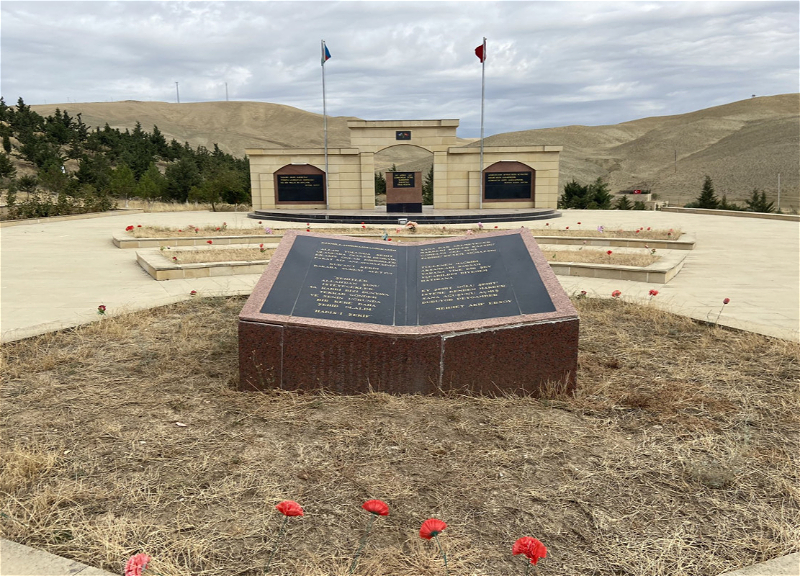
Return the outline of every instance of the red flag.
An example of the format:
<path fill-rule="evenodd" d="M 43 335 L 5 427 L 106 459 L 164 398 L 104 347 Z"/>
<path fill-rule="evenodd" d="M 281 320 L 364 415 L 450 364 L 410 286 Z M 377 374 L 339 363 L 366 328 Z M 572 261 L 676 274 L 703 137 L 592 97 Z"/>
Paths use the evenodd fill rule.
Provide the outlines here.
<path fill-rule="evenodd" d="M 475 49 L 475 53 L 476 55 L 482 63 L 485 61 L 486 54 L 485 45 L 485 41 L 483 44 L 479 46 Z"/>

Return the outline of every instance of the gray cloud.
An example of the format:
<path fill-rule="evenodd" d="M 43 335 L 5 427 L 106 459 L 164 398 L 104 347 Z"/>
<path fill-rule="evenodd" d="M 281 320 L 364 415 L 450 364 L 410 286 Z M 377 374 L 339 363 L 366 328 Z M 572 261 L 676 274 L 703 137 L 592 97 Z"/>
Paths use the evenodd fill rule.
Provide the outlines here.
<path fill-rule="evenodd" d="M 2 93 L 9 104 L 21 96 L 29 103 L 132 100 L 175 101 L 175 81 L 180 83 L 181 102 L 225 100 L 225 81 L 231 99 L 273 102 L 322 113 L 319 39 L 325 38 L 333 57 L 326 65 L 327 113 L 372 119 L 461 118 L 460 136 L 479 135 L 481 66 L 472 49 L 488 36 L 486 75 L 486 133 L 573 124 L 610 124 L 647 116 L 677 114 L 759 95 L 798 92 L 798 2 L 108 2 L 56 2 L 4 1 L 0 6 L 2 21 L 0 44 Z"/>

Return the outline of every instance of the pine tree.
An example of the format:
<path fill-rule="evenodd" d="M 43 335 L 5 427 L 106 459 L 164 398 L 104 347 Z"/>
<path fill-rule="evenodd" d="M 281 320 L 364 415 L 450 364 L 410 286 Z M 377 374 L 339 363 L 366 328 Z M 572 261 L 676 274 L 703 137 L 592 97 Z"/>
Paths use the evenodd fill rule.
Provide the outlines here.
<path fill-rule="evenodd" d="M 705 176 L 705 178 L 701 194 L 696 201 L 696 207 L 706 209 L 717 209 L 719 205 L 719 201 L 715 194 L 712 180 L 709 176 Z"/>
<path fill-rule="evenodd" d="M 8 155 L 3 152 L 0 156 L 0 177 L 7 178 L 14 178 L 16 174 L 16 169 L 13 165 Z"/>
<path fill-rule="evenodd" d="M 745 200 L 747 207 L 747 211 L 756 212 L 769 213 L 774 212 L 773 202 L 767 202 L 766 194 L 763 190 L 759 193 L 758 189 L 754 189 L 750 198 L 750 199 Z"/>
<path fill-rule="evenodd" d="M 433 164 L 430 168 L 426 174 L 424 179 L 424 183 L 422 189 L 422 199 L 424 205 L 432 205 L 433 203 L 434 176 L 433 169 Z"/>
<path fill-rule="evenodd" d="M 628 199 L 626 195 L 620 195 L 615 203 L 614 207 L 619 210 L 632 210 L 633 206 L 629 199 Z"/>

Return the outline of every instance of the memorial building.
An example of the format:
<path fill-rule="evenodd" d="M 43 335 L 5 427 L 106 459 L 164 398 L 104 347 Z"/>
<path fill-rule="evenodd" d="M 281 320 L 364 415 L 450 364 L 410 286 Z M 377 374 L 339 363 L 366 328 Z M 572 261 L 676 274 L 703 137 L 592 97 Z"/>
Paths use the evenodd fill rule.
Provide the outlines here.
<path fill-rule="evenodd" d="M 325 149 L 298 148 L 246 149 L 250 164 L 253 208 L 257 210 L 375 210 L 374 155 L 382 150 L 399 145 L 416 146 L 432 153 L 434 182 L 433 205 L 434 210 L 523 209 L 556 209 L 558 200 L 559 156 L 562 147 L 545 145 L 512 147 L 484 146 L 482 171 L 479 145 L 460 146 L 455 133 L 460 121 L 453 119 L 436 120 L 375 121 L 349 120 L 350 148 L 328 148 L 326 175 Z M 414 212 L 415 198 L 400 193 L 398 200 L 390 204 L 403 212 Z M 422 178 L 403 176 L 397 180 L 399 188 L 420 187 Z"/>

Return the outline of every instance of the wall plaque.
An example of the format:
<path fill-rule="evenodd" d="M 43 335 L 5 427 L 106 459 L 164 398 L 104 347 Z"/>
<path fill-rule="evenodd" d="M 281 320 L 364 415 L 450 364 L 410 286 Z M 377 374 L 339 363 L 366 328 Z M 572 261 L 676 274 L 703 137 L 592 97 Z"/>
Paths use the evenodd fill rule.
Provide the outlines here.
<path fill-rule="evenodd" d="M 484 175 L 484 199 L 492 200 L 531 199 L 532 195 L 532 172 L 486 172 Z"/>
<path fill-rule="evenodd" d="M 405 140 L 411 140 L 411 131 L 396 131 L 396 140 L 400 141 Z"/>
<path fill-rule="evenodd" d="M 325 202 L 324 178 L 323 174 L 277 174 L 277 198 L 279 202 Z"/>

